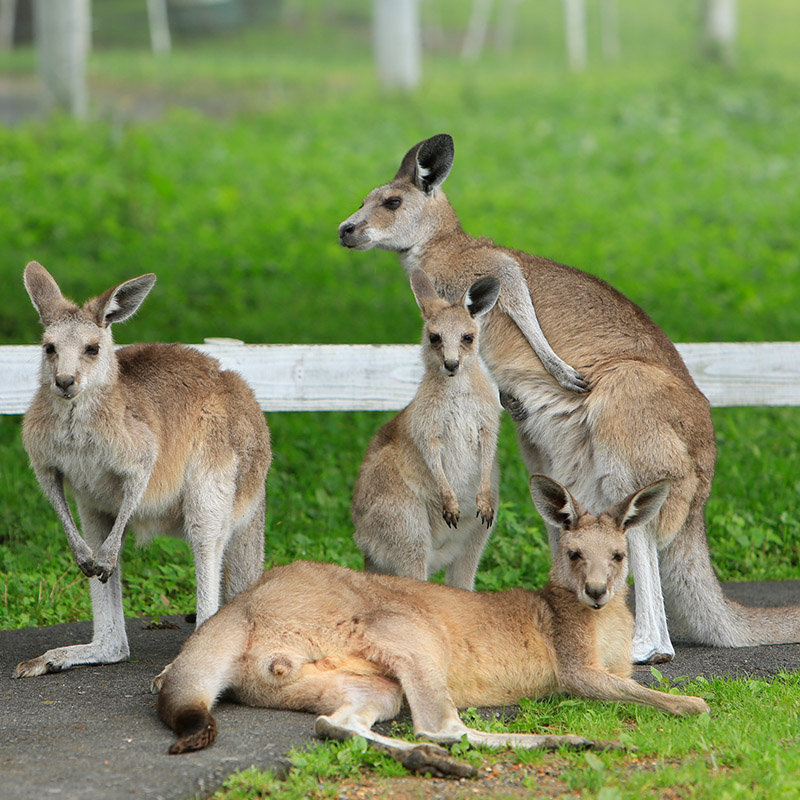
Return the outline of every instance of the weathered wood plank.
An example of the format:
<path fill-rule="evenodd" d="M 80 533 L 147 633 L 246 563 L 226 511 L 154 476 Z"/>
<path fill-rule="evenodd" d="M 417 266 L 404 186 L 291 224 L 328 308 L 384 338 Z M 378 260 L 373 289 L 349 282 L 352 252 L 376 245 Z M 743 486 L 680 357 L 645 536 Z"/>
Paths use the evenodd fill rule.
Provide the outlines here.
<path fill-rule="evenodd" d="M 218 358 L 225 367 L 240 372 L 253 388 L 264 411 L 395 410 L 402 408 L 412 398 L 421 374 L 418 345 L 284 345 L 244 344 L 235 340 L 213 339 L 195 347 Z M 676 345 L 699 386 L 714 406 L 800 406 L 800 342 L 774 342 L 770 343 L 686 343 Z M 0 414 L 19 414 L 25 411 L 36 389 L 40 348 L 35 345 L 0 346 L 0 372 L 4 377 L 0 389 Z"/>

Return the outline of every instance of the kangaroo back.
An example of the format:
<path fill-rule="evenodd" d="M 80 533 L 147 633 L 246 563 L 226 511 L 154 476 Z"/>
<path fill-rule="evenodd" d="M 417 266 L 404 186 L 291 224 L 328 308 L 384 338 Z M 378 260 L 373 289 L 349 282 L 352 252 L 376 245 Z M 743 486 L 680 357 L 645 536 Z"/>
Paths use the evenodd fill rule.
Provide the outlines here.
<path fill-rule="evenodd" d="M 496 304 L 500 282 L 490 277 L 474 283 L 454 305 L 440 298 L 424 271 L 414 270 L 410 281 L 424 320 L 421 351 L 425 370 L 418 392 L 407 408 L 381 429 L 369 446 L 356 483 L 352 507 L 356 542 L 364 554 L 366 569 L 424 579 L 444 567 L 448 584 L 471 589 L 479 559 L 489 534 L 497 504 L 496 444 L 499 409 L 495 388 L 482 369 L 478 355 L 480 320 Z M 462 506 L 467 513 L 465 521 L 461 519 Z"/>

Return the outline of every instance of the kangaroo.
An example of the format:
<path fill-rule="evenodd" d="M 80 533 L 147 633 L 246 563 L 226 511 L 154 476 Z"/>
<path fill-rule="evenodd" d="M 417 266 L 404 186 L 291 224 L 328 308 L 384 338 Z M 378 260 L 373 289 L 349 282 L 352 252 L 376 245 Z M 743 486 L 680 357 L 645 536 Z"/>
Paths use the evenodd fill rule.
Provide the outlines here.
<path fill-rule="evenodd" d="M 539 591 L 474 592 L 409 578 L 357 572 L 329 564 L 298 562 L 266 571 L 261 581 L 235 598 L 189 638 L 165 678 L 158 700 L 158 715 L 179 737 L 168 750 L 174 755 L 212 745 L 218 733 L 210 709 L 223 692 L 248 705 L 308 711 L 319 714 L 314 727 L 319 736 L 345 740 L 358 734 L 415 771 L 468 776 L 470 769 L 436 746 L 401 741 L 372 731 L 373 723 L 395 717 L 405 696 L 416 736 L 451 744 L 466 736 L 471 745 L 536 748 L 609 746 L 578 736 L 481 732 L 463 725 L 457 707 L 513 704 L 522 697 L 540 697 L 562 692 L 588 698 L 648 704 L 677 715 L 708 712 L 704 699 L 654 691 L 630 679 L 633 618 L 626 603 L 626 531 L 644 524 L 657 513 L 670 488 L 664 480 L 639 491 L 597 516 L 587 513 L 562 485 L 540 474 L 530 480 L 532 498 L 541 515 L 562 532 L 546 588 Z"/>
<path fill-rule="evenodd" d="M 418 269 L 411 273 L 411 286 L 423 317 L 422 353 L 425 372 L 413 401 L 393 419 L 382 427 L 370 443 L 355 486 L 352 509 L 356 543 L 365 555 L 365 569 L 424 580 L 445 566 L 447 584 L 471 590 L 482 552 L 488 539 L 497 506 L 499 472 L 495 461 L 500 409 L 496 388 L 483 371 L 478 354 L 479 321 L 496 303 L 501 284 L 492 276 L 475 282 L 455 305 L 440 298 L 426 274 Z M 461 519 L 461 510 L 469 510 L 466 521 Z"/>
<path fill-rule="evenodd" d="M 442 133 L 412 147 L 392 181 L 371 191 L 358 211 L 339 225 L 341 245 L 358 250 L 378 248 L 396 251 L 405 270 L 423 268 L 444 298 L 454 302 L 477 277 L 492 275 L 501 280 L 500 300 L 482 322 L 481 355 L 500 392 L 500 401 L 516 422 L 521 452 L 530 473 L 547 473 L 572 490 L 594 513 L 617 502 L 636 488 L 669 477 L 672 488 L 658 516 L 629 535 L 631 568 L 635 579 L 636 621 L 633 652 L 636 662 L 659 662 L 674 657 L 666 611 L 698 643 L 731 647 L 800 641 L 800 607 L 750 609 L 725 598 L 710 561 L 703 511 L 711 488 L 716 452 L 709 406 L 670 340 L 640 308 L 600 279 L 545 258 L 498 246 L 488 239 L 475 239 L 465 232 L 441 188 L 453 165 L 454 149 L 451 136 Z M 548 342 L 586 379 L 592 391 L 581 394 L 567 391 L 549 376 L 529 347 L 528 336 L 515 313 L 522 295 L 530 298 Z M 548 524 L 551 548 L 556 549 L 558 529 Z"/>
<path fill-rule="evenodd" d="M 252 391 L 238 374 L 221 370 L 217 361 L 193 349 L 175 344 L 136 344 L 115 351 L 110 326 L 135 314 L 157 278 L 149 273 L 115 286 L 79 307 L 63 297 L 55 279 L 39 264 L 31 261 L 25 269 L 24 284 L 44 326 L 41 385 L 23 421 L 23 442 L 38 481 L 58 514 L 78 566 L 90 580 L 94 633 L 92 643 L 56 648 L 18 665 L 15 677 L 28 677 L 64 670 L 76 665 L 114 663 L 130 656 L 123 614 L 119 561 L 121 544 L 130 523 L 143 541 L 158 533 L 182 536 L 192 545 L 196 572 L 198 626 L 218 609 L 262 573 L 264 552 L 265 480 L 271 460 L 269 429 Z M 85 540 L 79 532 L 64 493 L 68 485 L 76 502 Z"/>

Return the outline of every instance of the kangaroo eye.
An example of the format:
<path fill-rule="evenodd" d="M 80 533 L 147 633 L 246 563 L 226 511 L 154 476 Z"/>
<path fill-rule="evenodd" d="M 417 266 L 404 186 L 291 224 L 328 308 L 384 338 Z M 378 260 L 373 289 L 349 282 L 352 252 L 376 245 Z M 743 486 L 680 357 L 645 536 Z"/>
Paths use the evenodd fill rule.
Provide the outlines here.
<path fill-rule="evenodd" d="M 50 343 L 46 343 L 43 347 L 45 353 L 49 355 L 53 354 L 56 352 L 56 348 L 54 344 Z"/>
<path fill-rule="evenodd" d="M 462 341 L 469 344 L 473 343 L 474 339 L 474 335 L 472 334 L 466 334 L 462 336 Z"/>
<path fill-rule="evenodd" d="M 612 557 L 614 561 L 619 562 L 623 561 L 625 557 L 624 553 L 620 552 L 615 552 Z"/>
<path fill-rule="evenodd" d="M 99 345 L 95 344 L 91 344 L 86 346 L 85 353 L 93 356 L 98 354 L 100 349 Z"/>
<path fill-rule="evenodd" d="M 431 344 L 436 345 L 440 344 L 442 340 L 440 335 L 436 333 L 431 333 L 429 336 L 429 340 Z"/>
<path fill-rule="evenodd" d="M 393 196 L 386 199 L 382 204 L 382 206 L 390 210 L 396 210 L 401 206 L 402 202 L 402 198 L 398 196 Z"/>
<path fill-rule="evenodd" d="M 568 551 L 567 556 L 572 562 L 576 562 L 582 558 L 582 555 L 580 551 Z"/>

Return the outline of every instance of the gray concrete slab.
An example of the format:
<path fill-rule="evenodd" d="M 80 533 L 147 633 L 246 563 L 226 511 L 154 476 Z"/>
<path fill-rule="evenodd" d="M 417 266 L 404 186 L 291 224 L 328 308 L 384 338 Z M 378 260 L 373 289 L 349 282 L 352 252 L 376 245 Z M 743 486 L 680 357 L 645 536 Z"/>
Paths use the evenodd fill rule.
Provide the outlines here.
<path fill-rule="evenodd" d="M 211 794 L 229 774 L 254 765 L 260 768 L 284 768 L 283 756 L 290 748 L 303 745 L 313 737 L 313 717 L 308 714 L 249 708 L 224 702 L 215 712 L 221 732 L 215 745 L 206 751 L 174 757 L 165 755 L 173 736 L 156 717 L 154 696 L 149 692 L 149 681 L 176 653 L 193 628 L 177 616 L 166 619 L 177 626 L 171 629 L 151 629 L 146 620 L 130 619 L 127 624 L 132 656 L 130 662 L 99 667 L 85 667 L 58 674 L 13 681 L 10 676 L 17 662 L 40 654 L 50 647 L 89 641 L 92 623 L 84 622 L 33 629 L 0 632 L 0 794 L 1 800 L 39 800 L 50 797 L 63 800 L 120 800 L 127 798 L 181 800 Z M 675 662 L 658 666 L 662 674 L 674 680 L 681 677 L 750 676 L 765 677 L 800 667 L 800 644 L 736 649 L 679 646 Z M 725 589 L 731 597 L 751 605 L 800 604 L 800 581 L 787 582 L 728 584 Z M 654 680 L 648 667 L 636 667 L 636 678 L 644 683 Z"/>

